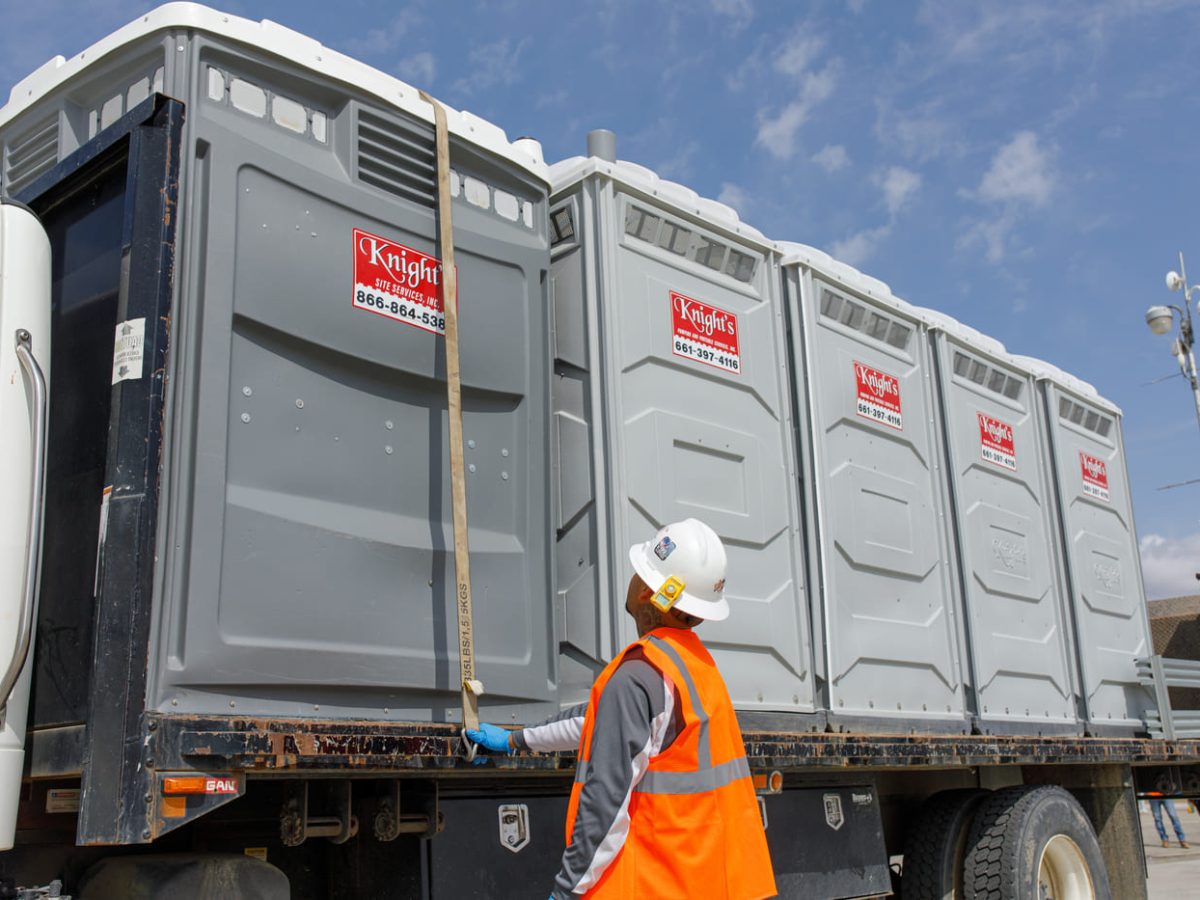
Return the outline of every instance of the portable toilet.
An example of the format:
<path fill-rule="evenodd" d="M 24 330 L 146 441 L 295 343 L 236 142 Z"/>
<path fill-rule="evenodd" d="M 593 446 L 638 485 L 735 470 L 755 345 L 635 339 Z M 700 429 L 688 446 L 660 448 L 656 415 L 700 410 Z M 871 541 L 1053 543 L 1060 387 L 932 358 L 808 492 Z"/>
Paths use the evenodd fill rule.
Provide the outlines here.
<path fill-rule="evenodd" d="M 1121 429 L 1121 410 L 1098 394 L 1094 387 L 1040 360 L 1017 358 L 1038 378 L 1057 488 L 1058 508 L 1082 678 L 1082 695 L 1088 731 L 1095 734 L 1140 732 L 1146 728 L 1145 711 L 1154 704 L 1146 689 L 1138 683 L 1135 660 L 1153 653 L 1144 599 L 1144 590 Z"/>
<path fill-rule="evenodd" d="M 803 479 L 816 527 L 809 545 L 818 565 L 825 679 L 830 721 L 847 729 L 895 730 L 917 722 L 922 729 L 964 732 L 970 727 L 961 667 L 953 556 L 932 365 L 925 320 L 916 308 L 894 297 L 887 286 L 809 247 L 781 243 L 787 306 L 791 319 L 795 390 L 810 411 L 808 425 L 802 429 L 807 476 Z"/>
<path fill-rule="evenodd" d="M 184 2 L 154 9 L 71 59 L 55 58 L 16 85 L 0 116 L 4 188 L 39 214 L 50 236 L 55 262 L 51 418 L 46 511 L 47 557 L 62 561 L 44 570 L 36 667 L 30 725 L 46 728 L 89 720 L 88 746 L 122 747 L 128 708 L 179 714 L 455 721 L 460 704 L 443 328 L 439 305 L 434 110 L 414 88 L 273 22 L 255 22 Z M 534 142 L 510 142 L 501 129 L 469 113 L 447 110 L 460 315 L 462 389 L 475 621 L 485 717 L 532 721 L 557 709 L 548 539 L 549 319 L 546 309 L 548 171 Z M 92 677 L 92 622 L 131 645 L 111 645 L 103 664 L 142 659 L 145 664 Z M 114 366 L 114 335 L 128 362 Z"/>
<path fill-rule="evenodd" d="M 599 667 L 636 634 L 622 607 L 631 570 L 627 550 L 666 524 L 694 516 L 710 525 L 723 539 L 729 560 L 726 593 L 734 611 L 726 621 L 700 625 L 700 633 L 716 660 L 739 710 L 815 711 L 808 608 L 778 254 L 760 233 L 740 221 L 734 210 L 629 162 L 617 161 L 611 132 L 589 135 L 589 155 L 551 165 L 551 274 L 554 314 L 554 392 L 558 601 L 563 699 L 583 698 Z"/>
<path fill-rule="evenodd" d="M 975 716 L 983 733 L 1082 733 L 1077 701 L 1074 650 L 1056 522 L 1056 498 L 1045 427 L 1034 376 L 1007 354 L 1002 344 L 938 312 L 922 310 L 929 319 L 948 457 L 947 472 L 956 532 Z"/>

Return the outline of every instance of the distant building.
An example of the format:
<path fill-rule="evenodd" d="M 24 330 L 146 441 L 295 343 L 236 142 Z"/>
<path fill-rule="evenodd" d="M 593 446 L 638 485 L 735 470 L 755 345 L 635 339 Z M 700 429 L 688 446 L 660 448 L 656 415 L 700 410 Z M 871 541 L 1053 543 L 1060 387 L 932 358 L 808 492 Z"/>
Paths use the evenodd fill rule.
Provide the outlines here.
<path fill-rule="evenodd" d="M 1155 653 L 1170 658 L 1192 660 L 1200 660 L 1200 594 L 1149 601 L 1147 605 L 1153 643 Z M 1171 705 L 1177 709 L 1200 709 L 1200 689 L 1171 688 Z"/>

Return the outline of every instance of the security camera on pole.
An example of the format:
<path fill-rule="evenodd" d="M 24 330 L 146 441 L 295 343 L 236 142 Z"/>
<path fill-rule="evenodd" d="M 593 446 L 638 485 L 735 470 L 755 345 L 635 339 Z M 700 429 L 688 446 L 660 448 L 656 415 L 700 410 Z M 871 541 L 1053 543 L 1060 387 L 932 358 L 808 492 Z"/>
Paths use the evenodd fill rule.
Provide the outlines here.
<path fill-rule="evenodd" d="M 1183 253 L 1179 252 L 1180 270 L 1168 272 L 1165 279 L 1167 288 L 1174 292 L 1182 290 L 1185 301 L 1182 309 L 1174 304 L 1151 306 L 1145 313 L 1146 322 L 1153 333 L 1161 335 L 1169 332 L 1176 314 L 1179 318 L 1179 337 L 1172 342 L 1171 349 L 1179 364 L 1181 371 L 1189 380 L 1194 398 L 1198 422 L 1200 422 L 1200 384 L 1198 380 L 1196 363 L 1193 351 L 1193 332 L 1191 311 L 1192 293 L 1198 290 L 1198 286 L 1188 286 Z"/>

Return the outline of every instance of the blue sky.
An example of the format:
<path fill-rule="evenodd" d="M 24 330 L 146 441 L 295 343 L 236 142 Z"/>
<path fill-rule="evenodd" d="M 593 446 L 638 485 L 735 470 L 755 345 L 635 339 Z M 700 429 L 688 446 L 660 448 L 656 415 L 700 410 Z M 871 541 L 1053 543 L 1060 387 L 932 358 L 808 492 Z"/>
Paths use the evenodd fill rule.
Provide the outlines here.
<path fill-rule="evenodd" d="M 372 3 L 362 0 L 216 3 L 230 13 L 278 21 L 502 125 L 511 138 L 527 134 L 541 139 L 548 162 L 583 152 L 587 130 L 604 126 L 618 133 L 618 154 L 731 205 L 768 236 L 816 245 L 878 277 L 911 303 L 938 308 L 1001 340 L 1012 352 L 1041 357 L 1085 379 L 1121 407 L 1148 591 L 1151 598 L 1200 591 L 1200 484 L 1162 491 L 1158 487 L 1200 477 L 1200 435 L 1188 387 L 1180 378 L 1146 384 L 1177 372 L 1166 338 L 1151 336 L 1141 317 L 1149 304 L 1181 301 L 1163 285 L 1179 250 L 1191 255 L 1194 282 L 1200 280 L 1200 0 L 919 0 L 812 0 L 808 2 L 621 0 Z M 0 91 L 58 52 L 70 56 L 154 4 L 1 1 Z"/>

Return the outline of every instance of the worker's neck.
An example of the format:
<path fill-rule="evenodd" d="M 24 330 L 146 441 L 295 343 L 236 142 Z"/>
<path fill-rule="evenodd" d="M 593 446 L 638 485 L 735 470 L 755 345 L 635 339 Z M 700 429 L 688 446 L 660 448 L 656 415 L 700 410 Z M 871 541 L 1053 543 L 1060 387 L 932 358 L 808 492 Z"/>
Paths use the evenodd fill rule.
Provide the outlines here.
<path fill-rule="evenodd" d="M 652 631 L 662 628 L 668 628 L 687 632 L 692 626 L 681 623 L 651 608 L 651 612 L 647 614 L 640 614 L 635 617 L 637 623 L 638 637 L 643 638 Z"/>

